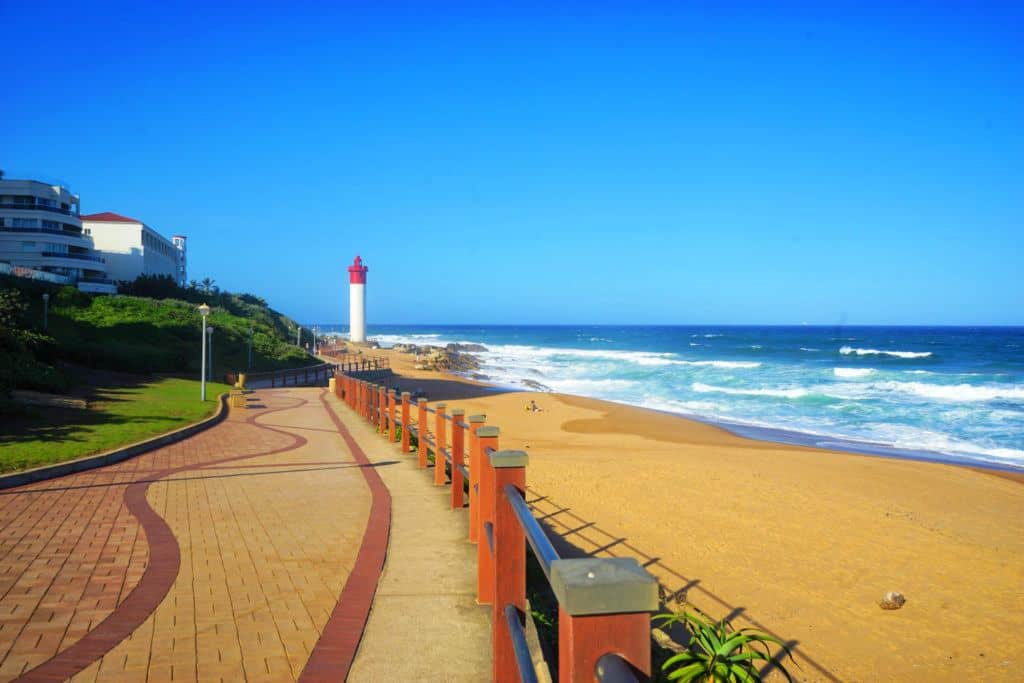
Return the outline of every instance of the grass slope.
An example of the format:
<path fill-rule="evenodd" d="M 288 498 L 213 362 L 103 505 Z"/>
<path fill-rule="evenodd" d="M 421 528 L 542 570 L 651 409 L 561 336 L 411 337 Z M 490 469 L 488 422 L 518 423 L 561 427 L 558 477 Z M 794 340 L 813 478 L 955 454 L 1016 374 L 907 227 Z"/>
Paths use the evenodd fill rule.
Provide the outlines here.
<path fill-rule="evenodd" d="M 201 402 L 199 381 L 174 378 L 136 377 L 111 373 L 90 373 L 88 377 L 77 377 L 75 394 L 87 398 L 90 407 L 85 410 L 50 408 L 31 408 L 18 415 L 5 417 L 0 435 L 0 473 L 65 461 L 108 450 L 171 431 L 213 414 L 218 394 L 230 390 L 227 385 L 216 383 L 207 384 L 207 401 Z"/>

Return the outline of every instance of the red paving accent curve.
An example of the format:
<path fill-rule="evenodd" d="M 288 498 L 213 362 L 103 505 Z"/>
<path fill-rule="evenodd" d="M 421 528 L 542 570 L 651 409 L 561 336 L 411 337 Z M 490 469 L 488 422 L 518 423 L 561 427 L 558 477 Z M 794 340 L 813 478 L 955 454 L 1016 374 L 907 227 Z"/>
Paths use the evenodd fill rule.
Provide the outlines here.
<path fill-rule="evenodd" d="M 356 654 L 376 591 L 387 553 L 391 519 L 391 497 L 379 474 L 326 399 L 327 392 L 323 392 L 320 399 L 358 464 L 372 495 L 371 510 L 357 558 L 336 605 L 299 678 L 304 683 L 345 680 Z"/>
<path fill-rule="evenodd" d="M 146 498 L 147 490 L 153 481 L 180 472 L 298 449 L 308 441 L 304 437 L 256 423 L 256 418 L 274 412 L 297 408 L 308 403 L 304 398 L 295 404 L 263 411 L 248 418 L 245 422 L 261 428 L 287 435 L 293 439 L 293 444 L 267 451 L 224 458 L 206 463 L 197 463 L 161 470 L 146 480 L 130 483 L 124 491 L 124 501 L 129 511 L 138 521 L 144 530 L 150 551 L 149 562 L 140 580 L 123 601 L 108 616 L 76 642 L 46 661 L 21 675 L 17 680 L 26 682 L 64 680 L 82 671 L 109 652 L 143 623 L 164 599 L 178 575 L 180 567 L 180 551 L 178 543 L 166 522 L 153 510 Z"/>

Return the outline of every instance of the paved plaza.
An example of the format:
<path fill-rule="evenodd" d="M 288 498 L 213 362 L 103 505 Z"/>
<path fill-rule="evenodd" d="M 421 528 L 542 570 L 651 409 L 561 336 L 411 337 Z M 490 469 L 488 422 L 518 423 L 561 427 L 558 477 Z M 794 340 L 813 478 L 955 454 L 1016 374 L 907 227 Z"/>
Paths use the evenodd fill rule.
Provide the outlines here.
<path fill-rule="evenodd" d="M 257 681 L 383 680 L 395 666 L 398 678 L 413 677 L 469 682 L 490 677 L 487 611 L 473 604 L 473 547 L 465 542 L 465 515 L 446 509 L 447 496 L 393 446 L 376 436 L 340 401 L 320 388 L 288 388 L 250 393 L 248 409 L 234 409 L 223 422 L 192 437 L 119 464 L 0 492 L 0 680 Z M 423 644 L 443 641 L 457 633 L 462 651 L 473 653 L 450 668 L 438 668 L 446 659 L 422 655 Z"/>

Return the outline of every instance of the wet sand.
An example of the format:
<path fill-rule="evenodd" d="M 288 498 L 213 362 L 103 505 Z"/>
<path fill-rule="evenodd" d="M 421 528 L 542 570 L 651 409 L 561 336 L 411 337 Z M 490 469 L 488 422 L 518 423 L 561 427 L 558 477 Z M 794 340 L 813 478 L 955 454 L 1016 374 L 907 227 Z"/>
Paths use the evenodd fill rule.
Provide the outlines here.
<path fill-rule="evenodd" d="M 902 681 L 1020 680 L 1024 651 L 1024 477 L 1016 473 L 774 444 L 742 438 L 715 426 L 649 410 L 567 395 L 497 391 L 483 384 L 437 373 L 412 370 L 412 357 L 388 351 L 403 389 L 423 389 L 430 398 L 488 415 L 487 423 L 501 426 L 501 447 L 527 449 L 531 457 L 527 477 L 536 514 L 563 538 L 563 551 L 639 558 L 668 590 L 714 617 L 736 616 L 737 625 L 756 625 L 797 644 L 797 680 Z M 888 590 L 902 591 L 908 602 L 898 611 L 882 611 L 877 603 Z M 524 411 L 529 399 L 536 400 L 543 412 Z"/>

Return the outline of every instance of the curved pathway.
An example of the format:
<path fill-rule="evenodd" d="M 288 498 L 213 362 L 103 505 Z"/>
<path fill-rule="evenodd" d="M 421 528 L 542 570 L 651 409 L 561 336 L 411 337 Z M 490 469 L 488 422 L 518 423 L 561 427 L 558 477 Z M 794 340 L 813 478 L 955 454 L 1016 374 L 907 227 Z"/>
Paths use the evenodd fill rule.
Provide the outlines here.
<path fill-rule="evenodd" d="M 224 422 L 189 439 L 109 467 L 0 492 L 0 680 L 244 680 L 341 679 L 351 664 L 374 592 L 387 545 L 390 499 L 380 477 L 314 388 L 262 392 L 248 411 L 236 411 Z"/>

